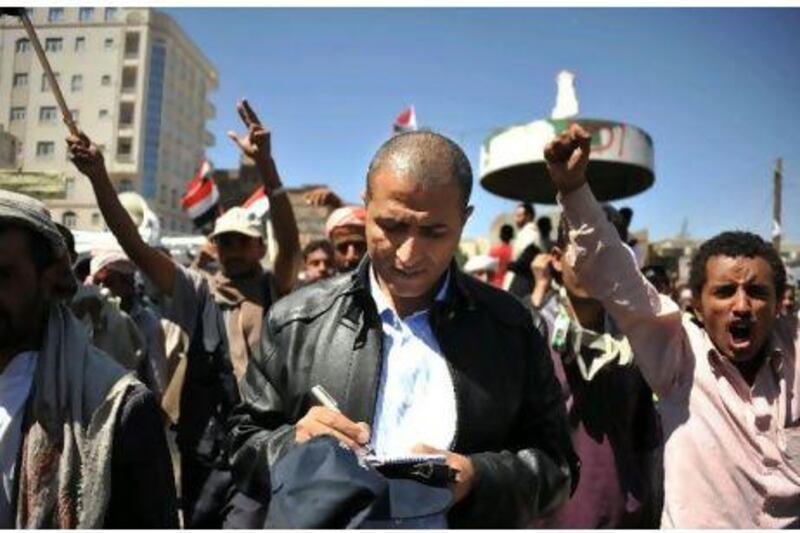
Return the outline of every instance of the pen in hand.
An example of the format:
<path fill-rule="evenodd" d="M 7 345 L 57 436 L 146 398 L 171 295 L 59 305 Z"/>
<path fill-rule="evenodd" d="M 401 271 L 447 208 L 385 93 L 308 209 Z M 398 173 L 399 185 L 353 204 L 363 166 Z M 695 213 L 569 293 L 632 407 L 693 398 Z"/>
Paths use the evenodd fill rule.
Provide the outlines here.
<path fill-rule="evenodd" d="M 320 385 L 316 385 L 311 388 L 311 393 L 316 400 L 324 407 L 336 412 L 341 413 L 337 403 L 333 397 Z M 366 455 L 373 455 L 374 451 L 370 444 L 368 443 L 363 445 L 362 450 Z"/>

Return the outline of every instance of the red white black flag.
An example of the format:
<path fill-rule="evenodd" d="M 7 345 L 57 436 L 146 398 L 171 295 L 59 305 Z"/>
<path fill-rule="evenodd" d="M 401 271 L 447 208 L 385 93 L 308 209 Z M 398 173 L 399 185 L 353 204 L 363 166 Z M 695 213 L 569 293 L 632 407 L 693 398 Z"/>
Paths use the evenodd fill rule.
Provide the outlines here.
<path fill-rule="evenodd" d="M 396 118 L 393 125 L 393 130 L 395 133 L 399 133 L 417 130 L 417 121 L 414 106 L 412 105 L 402 111 Z"/>
<path fill-rule="evenodd" d="M 263 185 L 256 189 L 252 195 L 242 204 L 242 207 L 253 213 L 260 218 L 264 217 L 270 209 L 270 204 Z"/>
<path fill-rule="evenodd" d="M 219 199 L 219 191 L 212 177 L 213 168 L 207 160 L 204 158 L 197 173 L 194 177 L 187 185 L 187 190 L 181 201 L 182 207 L 189 217 L 193 219 L 195 226 L 200 227 L 215 219 L 217 212 L 217 206 Z"/>

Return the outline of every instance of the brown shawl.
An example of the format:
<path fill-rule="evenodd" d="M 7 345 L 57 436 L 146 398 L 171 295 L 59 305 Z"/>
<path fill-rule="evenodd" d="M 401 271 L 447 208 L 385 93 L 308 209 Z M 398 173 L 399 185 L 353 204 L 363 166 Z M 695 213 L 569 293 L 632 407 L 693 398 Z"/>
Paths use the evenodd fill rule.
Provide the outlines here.
<path fill-rule="evenodd" d="M 230 310 L 227 320 L 229 350 L 234 373 L 238 382 L 243 381 L 248 361 L 258 352 L 265 306 L 270 304 L 274 299 L 274 289 L 271 274 L 259 270 L 258 272 L 246 277 L 231 279 L 218 272 L 210 280 L 215 300 L 222 308 Z"/>

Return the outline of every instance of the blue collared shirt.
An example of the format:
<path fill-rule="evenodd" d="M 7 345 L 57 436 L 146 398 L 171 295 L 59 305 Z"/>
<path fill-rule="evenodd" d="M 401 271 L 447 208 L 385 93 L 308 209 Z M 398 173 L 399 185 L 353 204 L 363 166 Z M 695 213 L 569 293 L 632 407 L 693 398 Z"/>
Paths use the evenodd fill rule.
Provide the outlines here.
<path fill-rule="evenodd" d="M 457 419 L 455 393 L 451 373 L 430 325 L 429 310 L 420 311 L 403 318 L 399 317 L 381 291 L 373 269 L 370 267 L 370 293 L 376 304 L 382 324 L 383 339 L 382 366 L 378 390 L 376 412 L 373 422 L 372 445 L 378 455 L 408 455 L 416 444 L 423 443 L 444 450 L 449 449 L 454 439 Z M 436 297 L 437 302 L 445 298 L 450 282 L 449 272 Z"/>

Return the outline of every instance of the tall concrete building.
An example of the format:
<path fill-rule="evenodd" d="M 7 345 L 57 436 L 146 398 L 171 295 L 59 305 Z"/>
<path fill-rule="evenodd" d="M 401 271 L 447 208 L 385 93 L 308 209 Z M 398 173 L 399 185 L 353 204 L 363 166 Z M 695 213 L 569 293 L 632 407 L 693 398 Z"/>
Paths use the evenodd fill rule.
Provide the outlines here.
<path fill-rule="evenodd" d="M 190 232 L 192 224 L 179 208 L 186 181 L 193 176 L 207 147 L 213 145 L 214 138 L 204 125 L 216 112 L 208 97 L 217 86 L 217 73 L 206 57 L 170 17 L 150 8 L 56 7 L 27 9 L 78 125 L 102 148 L 112 181 L 120 192 L 132 190 L 141 194 L 161 219 L 162 233 Z M 0 124 L 19 141 L 16 165 L 26 171 L 66 175 L 66 193 L 63 199 L 46 199 L 55 219 L 74 229 L 103 230 L 103 223 L 89 182 L 69 163 L 64 137 L 68 134 L 40 64 L 19 20 L 3 16 L 0 20 Z"/>

